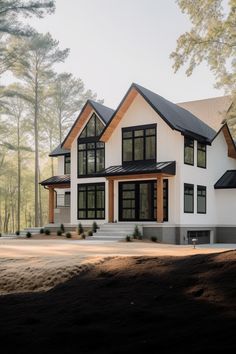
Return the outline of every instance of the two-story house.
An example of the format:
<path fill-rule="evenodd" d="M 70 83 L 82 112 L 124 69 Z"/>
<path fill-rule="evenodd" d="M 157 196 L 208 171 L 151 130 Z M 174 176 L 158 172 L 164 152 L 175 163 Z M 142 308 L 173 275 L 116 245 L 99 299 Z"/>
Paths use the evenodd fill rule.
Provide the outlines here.
<path fill-rule="evenodd" d="M 198 237 L 200 243 L 215 242 L 236 242 L 236 147 L 227 125 L 222 125 L 218 132 L 184 108 L 167 100 L 152 91 L 133 83 L 115 111 L 98 103 L 88 100 L 62 144 L 49 155 L 58 158 L 58 174 L 40 183 L 49 190 L 49 223 L 67 223 L 75 226 L 79 223 L 91 225 L 94 220 L 101 225 L 101 230 L 108 224 L 123 228 L 124 224 L 131 225 L 139 224 L 145 236 L 156 236 L 160 242 L 183 244 L 190 242 L 193 237 Z"/>

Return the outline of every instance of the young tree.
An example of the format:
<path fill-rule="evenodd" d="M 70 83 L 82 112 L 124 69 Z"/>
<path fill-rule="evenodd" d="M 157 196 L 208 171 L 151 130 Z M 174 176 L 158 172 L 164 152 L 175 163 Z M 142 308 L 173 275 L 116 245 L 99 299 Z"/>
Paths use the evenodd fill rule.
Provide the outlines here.
<path fill-rule="evenodd" d="M 34 140 L 35 162 L 35 181 L 34 179 L 35 187 L 35 226 L 39 226 L 39 127 L 40 111 L 45 99 L 45 88 L 53 77 L 54 75 L 53 69 L 55 64 L 64 61 L 68 55 L 69 51 L 68 49 L 60 50 L 58 46 L 58 41 L 54 40 L 48 32 L 46 35 L 37 34 L 29 38 L 23 39 L 17 39 L 17 41 L 21 46 L 23 41 L 25 48 L 24 56 L 20 58 L 14 65 L 12 69 L 14 75 L 20 79 L 24 84 L 24 95 L 21 96 L 27 101 L 31 111 L 33 120 Z M 15 45 L 15 40 L 11 40 L 8 46 Z"/>
<path fill-rule="evenodd" d="M 171 57 L 174 62 L 173 67 L 176 73 L 182 66 L 187 65 L 186 73 L 189 77 L 196 67 L 204 61 L 208 64 L 216 79 L 216 86 L 225 88 L 226 92 L 231 94 L 234 104 L 230 107 L 235 109 L 236 95 L 236 33 L 235 29 L 236 17 L 236 0 L 229 0 L 227 12 L 223 0 L 202 0 L 197 2 L 192 0 L 176 0 L 182 12 L 187 14 L 192 24 L 191 30 L 183 34 L 178 38 L 176 50 L 171 53 Z M 236 116 L 236 110 L 230 114 Z"/>

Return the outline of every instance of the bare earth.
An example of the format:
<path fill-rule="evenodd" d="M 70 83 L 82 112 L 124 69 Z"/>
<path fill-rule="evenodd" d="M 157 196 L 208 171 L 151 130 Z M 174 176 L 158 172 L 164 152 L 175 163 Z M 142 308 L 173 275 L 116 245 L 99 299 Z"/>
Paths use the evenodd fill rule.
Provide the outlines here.
<path fill-rule="evenodd" d="M 52 240 L 54 239 L 46 240 L 44 235 L 40 240 L 37 236 L 33 239 L 22 239 L 12 240 L 0 239 L 0 294 L 34 291 L 46 291 L 78 274 L 87 270 L 95 263 L 101 263 L 105 257 L 122 256 L 149 256 L 153 257 L 164 256 L 186 256 L 200 254 L 205 254 L 225 251 L 227 249 L 235 249 L 236 245 L 199 246 L 195 249 L 191 246 L 186 246 L 166 245 L 149 242 L 131 242 L 133 243 L 122 242 L 117 243 L 111 242 L 105 242 L 69 240 Z"/>
<path fill-rule="evenodd" d="M 168 246 L 149 243 L 130 243 L 91 244 L 86 241 L 40 241 L 30 240 L 8 241 L 0 240 L 1 276 L 1 292 L 7 294 L 0 296 L 0 336 L 1 350 L 4 354 L 49 353 L 65 354 L 78 353 L 110 354 L 137 353 L 179 354 L 188 353 L 234 353 L 236 349 L 235 339 L 236 307 L 236 250 L 221 252 L 224 246 L 206 247 L 199 247 L 194 251 L 191 246 Z"/>

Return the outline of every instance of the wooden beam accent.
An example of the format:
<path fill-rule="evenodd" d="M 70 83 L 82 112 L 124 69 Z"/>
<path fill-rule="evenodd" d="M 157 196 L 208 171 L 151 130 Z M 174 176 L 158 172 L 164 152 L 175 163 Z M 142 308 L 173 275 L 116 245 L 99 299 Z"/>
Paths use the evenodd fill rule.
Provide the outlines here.
<path fill-rule="evenodd" d="M 110 223 L 114 222 L 114 180 L 110 179 L 108 182 L 108 186 L 109 192 L 108 191 L 109 201 L 109 206 L 108 204 L 109 210 L 109 215 L 108 220 Z"/>
<path fill-rule="evenodd" d="M 55 188 L 51 187 L 49 189 L 49 223 L 54 223 L 54 189 Z"/>
<path fill-rule="evenodd" d="M 158 176 L 167 177 L 174 177 L 174 175 L 155 173 L 153 174 L 141 174 L 129 175 L 107 176 L 106 179 L 109 180 L 124 180 L 147 179 L 156 179 L 160 177 Z"/>
<path fill-rule="evenodd" d="M 70 184 L 69 183 L 67 184 L 50 184 L 47 186 L 48 188 L 59 189 L 68 189 L 70 188 Z"/>
<path fill-rule="evenodd" d="M 228 157 L 235 158 L 236 158 L 236 150 L 235 145 L 230 132 L 228 126 L 225 124 L 222 129 L 224 135 L 228 148 Z"/>
<path fill-rule="evenodd" d="M 100 140 L 104 142 L 107 142 L 110 137 L 115 129 L 134 100 L 135 98 L 138 94 L 137 90 L 134 88 L 132 88 L 122 103 L 119 109 L 116 114 L 111 121 L 111 122 L 107 127 L 105 130 L 104 134 L 101 136 Z"/>
<path fill-rule="evenodd" d="M 164 219 L 163 208 L 163 178 L 162 176 L 158 176 L 157 181 L 157 221 L 158 223 L 162 223 Z"/>
<path fill-rule="evenodd" d="M 68 149 L 72 148 L 71 147 L 71 145 L 85 123 L 93 109 L 91 105 L 88 103 L 85 108 L 80 114 L 77 119 L 69 134 L 66 139 L 63 145 L 63 148 Z"/>

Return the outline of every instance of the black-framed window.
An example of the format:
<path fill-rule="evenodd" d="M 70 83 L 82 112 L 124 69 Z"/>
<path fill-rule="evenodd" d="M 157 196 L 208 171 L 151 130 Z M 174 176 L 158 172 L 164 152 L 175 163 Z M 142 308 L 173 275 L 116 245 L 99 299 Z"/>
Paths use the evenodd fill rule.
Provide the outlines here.
<path fill-rule="evenodd" d="M 197 188 L 197 213 L 202 214 L 206 214 L 206 206 L 207 190 L 205 186 L 202 186 L 198 185 Z"/>
<path fill-rule="evenodd" d="M 80 135 L 80 138 L 84 138 L 97 137 L 101 134 L 104 128 L 104 124 L 101 121 L 96 115 L 97 114 L 93 113 L 90 119 Z"/>
<path fill-rule="evenodd" d="M 71 172 L 71 159 L 70 154 L 66 155 L 64 157 L 64 174 L 70 174 Z"/>
<path fill-rule="evenodd" d="M 93 174 L 93 173 L 98 172 L 104 169 L 105 167 L 105 147 L 103 142 L 88 142 L 80 143 L 78 140 L 78 176 Z"/>
<path fill-rule="evenodd" d="M 200 143 L 201 142 L 197 142 L 197 166 L 202 168 L 206 168 L 206 154 L 207 148 L 206 144 Z"/>
<path fill-rule="evenodd" d="M 184 187 L 184 213 L 194 213 L 194 185 L 192 184 L 186 184 L 185 182 Z"/>
<path fill-rule="evenodd" d="M 156 161 L 156 123 L 151 125 L 145 125 L 132 127 L 122 128 L 122 162 L 127 163 L 137 161 Z"/>
<path fill-rule="evenodd" d="M 78 184 L 78 220 L 83 219 L 105 219 L 105 183 L 96 183 L 92 184 Z"/>
<path fill-rule="evenodd" d="M 190 165 L 194 165 L 194 139 L 188 137 L 184 137 L 184 163 Z"/>

